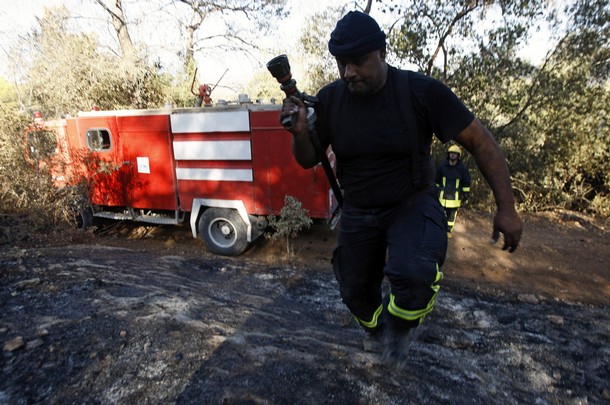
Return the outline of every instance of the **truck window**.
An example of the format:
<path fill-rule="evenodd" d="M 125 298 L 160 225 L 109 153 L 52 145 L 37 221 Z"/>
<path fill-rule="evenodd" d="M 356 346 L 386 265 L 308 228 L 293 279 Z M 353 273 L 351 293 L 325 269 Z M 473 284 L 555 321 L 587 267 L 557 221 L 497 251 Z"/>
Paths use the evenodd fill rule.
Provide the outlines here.
<path fill-rule="evenodd" d="M 50 157 L 57 153 L 57 141 L 55 132 L 44 130 L 38 130 L 27 133 L 27 139 L 28 153 L 31 158 L 40 159 L 45 159 Z"/>
<path fill-rule="evenodd" d="M 109 150 L 111 147 L 111 135 L 108 129 L 93 128 L 88 130 L 86 134 L 87 144 L 90 150 L 95 151 L 100 151 Z"/>

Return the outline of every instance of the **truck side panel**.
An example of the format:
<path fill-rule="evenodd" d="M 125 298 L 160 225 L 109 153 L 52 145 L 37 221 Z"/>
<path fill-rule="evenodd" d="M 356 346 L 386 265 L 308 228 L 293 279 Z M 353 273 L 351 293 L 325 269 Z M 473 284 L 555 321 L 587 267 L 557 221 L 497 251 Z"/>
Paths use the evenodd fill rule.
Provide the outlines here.
<path fill-rule="evenodd" d="M 119 206 L 128 206 L 129 200 L 129 189 L 130 181 L 128 167 L 122 165 L 121 140 L 114 115 L 86 117 L 75 118 L 77 139 L 81 155 L 76 158 L 84 163 L 84 175 L 89 180 L 91 187 L 91 203 L 96 205 Z M 87 140 L 90 131 L 102 131 L 108 135 L 107 143 L 98 149 L 92 150 Z"/>
<path fill-rule="evenodd" d="M 135 208 L 169 210 L 178 210 L 177 182 L 174 164 L 170 130 L 169 115 L 165 115 L 135 116 L 117 116 L 117 125 L 121 140 L 121 162 L 117 162 L 124 166 L 129 175 L 129 185 L 128 206 Z"/>
<path fill-rule="evenodd" d="M 251 111 L 251 123 L 253 158 L 253 165 L 255 180 L 255 190 L 256 212 L 278 213 L 285 204 L 284 198 L 287 194 L 299 200 L 312 218 L 328 218 L 329 206 L 329 186 L 323 168 L 319 165 L 309 169 L 303 169 L 296 161 L 291 152 L 291 135 L 279 124 L 279 110 Z"/>
<path fill-rule="evenodd" d="M 242 200 L 248 213 L 254 213 L 254 207 L 252 155 L 248 109 L 232 109 L 230 110 L 203 110 L 192 112 L 175 113 L 171 115 L 171 127 L 173 135 L 172 147 L 176 164 L 176 175 L 181 206 L 184 211 L 190 211 L 194 198 L 212 198 L 220 200 Z"/>

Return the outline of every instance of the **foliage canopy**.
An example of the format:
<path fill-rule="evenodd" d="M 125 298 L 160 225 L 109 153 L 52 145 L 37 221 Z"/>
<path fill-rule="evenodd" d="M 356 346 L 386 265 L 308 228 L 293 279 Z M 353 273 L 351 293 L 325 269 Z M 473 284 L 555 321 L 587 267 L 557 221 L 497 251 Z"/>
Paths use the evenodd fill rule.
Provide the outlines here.
<path fill-rule="evenodd" d="M 547 1 L 517 1 L 495 0 L 460 2 L 445 2 L 438 0 L 413 0 L 407 8 L 394 1 L 385 1 L 383 11 L 399 15 L 389 34 L 389 48 L 402 61 L 415 65 L 423 72 L 438 78 L 448 84 L 495 135 L 507 158 L 518 199 L 523 209 L 536 210 L 558 207 L 610 215 L 610 168 L 608 107 L 610 103 L 609 83 L 610 61 L 610 12 L 607 0 L 572 1 L 555 11 Z M 536 65 L 520 57 L 521 46 L 531 40 L 530 33 L 558 25 L 570 28 L 558 31 L 557 45 Z M 492 208 L 491 197 L 481 177 L 477 172 L 474 189 L 475 199 L 481 208 Z M 437 148 L 436 155 L 439 160 L 444 156 L 444 148 Z M 494 24 L 482 24 L 485 20 Z"/>
<path fill-rule="evenodd" d="M 447 83 L 496 137 L 508 160 L 518 201 L 524 210 L 540 210 L 558 207 L 610 216 L 610 135 L 608 107 L 610 103 L 610 0 L 572 0 L 555 8 L 556 3 L 543 0 L 489 0 L 469 1 L 411 0 L 408 4 L 394 0 L 373 1 L 372 13 L 382 24 L 388 36 L 388 53 L 391 63 L 400 66 L 412 66 Z M 184 61 L 183 70 L 169 75 L 154 59 L 152 52 L 142 41 L 118 45 L 113 49 L 103 46 L 95 34 L 76 29 L 70 11 L 63 7 L 49 8 L 35 28 L 10 51 L 14 77 L 0 85 L 3 154 L 0 163 L 3 178 L 10 178 L 21 151 L 17 141 L 26 119 L 21 114 L 41 110 L 45 117 L 52 118 L 97 106 L 103 109 L 156 108 L 170 102 L 177 106 L 191 106 L 194 98 L 189 91 L 195 64 L 189 57 L 189 48 L 195 55 L 205 49 L 204 44 L 215 47 L 213 38 L 206 38 L 203 22 L 213 13 L 224 16 L 234 12 L 264 31 L 272 27 L 271 20 L 290 11 L 285 1 L 273 0 L 258 2 L 243 0 L 215 2 L 172 1 L 173 8 L 163 9 L 181 23 L 184 33 L 180 54 Z M 300 41 L 300 53 L 290 60 L 305 66 L 307 73 L 302 90 L 310 94 L 337 77 L 335 63 L 327 52 L 327 40 L 338 18 L 361 1 L 340 4 L 314 16 Z M 260 49 L 255 35 L 231 30 L 231 19 L 227 19 L 225 35 L 231 38 L 224 46 L 252 53 Z M 278 98 L 278 84 L 265 72 L 261 72 L 247 88 L 252 98 Z M 531 33 L 548 33 L 553 46 L 534 63 L 521 55 L 522 46 L 535 40 Z M 492 209 L 492 197 L 471 161 L 465 157 L 474 175 L 472 203 L 479 208 Z M 117 38 L 133 40 L 137 35 L 125 36 L 125 28 L 133 34 L 141 25 L 127 19 L 128 9 L 120 21 L 109 20 L 108 24 L 116 29 Z M 21 195 L 17 187 L 3 181 L 3 196 Z M 444 147 L 436 144 L 434 152 L 438 161 L 445 157 Z M 91 0 L 95 4 L 120 5 L 121 1 Z M 548 31 L 549 27 L 565 27 Z"/>

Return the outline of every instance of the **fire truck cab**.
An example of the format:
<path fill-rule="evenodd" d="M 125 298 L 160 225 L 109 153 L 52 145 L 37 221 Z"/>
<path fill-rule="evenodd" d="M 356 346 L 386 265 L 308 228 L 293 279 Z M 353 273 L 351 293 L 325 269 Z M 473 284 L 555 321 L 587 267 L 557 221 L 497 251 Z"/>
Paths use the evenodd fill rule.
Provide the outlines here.
<path fill-rule="evenodd" d="M 180 109 L 93 111 L 80 113 L 76 116 L 44 123 L 44 128 L 55 133 L 62 164 L 54 166 L 54 176 L 59 186 L 68 186 L 84 179 L 88 183 L 90 208 L 93 217 L 139 221 L 158 224 L 179 224 L 188 220 L 193 236 L 201 238 L 210 251 L 223 255 L 239 255 L 266 229 L 268 215 L 278 215 L 287 195 L 295 197 L 314 219 L 328 219 L 336 202 L 321 166 L 306 170 L 296 163 L 290 151 L 291 135 L 278 123 L 280 105 L 249 104 Z"/>

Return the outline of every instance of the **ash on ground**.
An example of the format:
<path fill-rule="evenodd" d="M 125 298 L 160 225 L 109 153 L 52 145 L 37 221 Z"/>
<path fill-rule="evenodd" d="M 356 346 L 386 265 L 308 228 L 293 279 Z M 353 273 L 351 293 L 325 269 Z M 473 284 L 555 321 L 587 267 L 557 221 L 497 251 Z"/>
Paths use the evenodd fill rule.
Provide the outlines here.
<path fill-rule="evenodd" d="M 4 247 L 0 255 L 0 341 L 3 345 L 0 360 L 0 404 L 443 404 L 527 403 L 532 404 L 606 404 L 610 399 L 610 313 L 607 306 L 571 302 L 532 294 L 488 293 L 449 283 L 441 289 L 435 311 L 426 319 L 424 331 L 412 347 L 408 370 L 398 372 L 383 365 L 378 355 L 362 351 L 362 333 L 341 302 L 330 267 L 324 269 L 221 258 L 196 259 L 178 255 L 93 244 L 27 248 Z"/>

